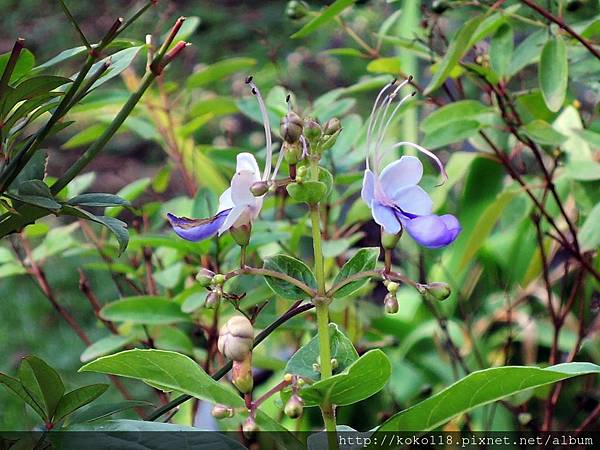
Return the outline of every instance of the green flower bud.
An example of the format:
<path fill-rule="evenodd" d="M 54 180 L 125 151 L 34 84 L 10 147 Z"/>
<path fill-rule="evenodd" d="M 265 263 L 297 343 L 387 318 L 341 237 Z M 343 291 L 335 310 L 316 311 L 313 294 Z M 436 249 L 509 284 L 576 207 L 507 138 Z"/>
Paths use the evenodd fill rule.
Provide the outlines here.
<path fill-rule="evenodd" d="M 334 117 L 334 118 L 329 119 L 324 126 L 324 134 L 330 136 L 336 133 L 341 130 L 341 123 L 339 119 Z"/>
<path fill-rule="evenodd" d="M 211 271 L 205 268 L 201 268 L 196 277 L 196 279 L 200 286 L 205 287 L 209 286 L 212 281 L 214 276 L 215 276 L 214 272 Z"/>
<path fill-rule="evenodd" d="M 308 169 L 306 165 L 301 165 L 297 170 L 297 176 L 304 177 L 307 175 L 308 171 Z"/>
<path fill-rule="evenodd" d="M 327 150 L 334 146 L 340 133 L 341 133 L 341 130 L 337 130 L 334 134 L 330 135 L 325 135 L 324 139 L 322 141 L 320 146 L 322 150 Z"/>
<path fill-rule="evenodd" d="M 216 309 L 218 306 L 220 302 L 221 296 L 222 291 L 218 290 L 214 290 L 209 292 L 205 300 L 204 307 L 208 309 Z"/>
<path fill-rule="evenodd" d="M 330 362 L 332 370 L 334 370 L 338 368 L 338 360 L 335 358 L 331 358 Z"/>
<path fill-rule="evenodd" d="M 308 4 L 304 1 L 293 0 L 288 2 L 286 9 L 286 16 L 292 20 L 298 20 L 303 18 L 309 13 L 310 9 Z"/>
<path fill-rule="evenodd" d="M 226 279 L 224 275 L 222 274 L 215 274 L 212 280 L 213 285 L 221 286 L 225 283 Z"/>
<path fill-rule="evenodd" d="M 302 149 L 299 142 L 291 144 L 287 142 L 283 142 L 283 147 L 284 155 L 287 163 L 291 165 L 296 164 L 301 160 L 302 154 Z"/>
<path fill-rule="evenodd" d="M 258 427 L 253 417 L 249 416 L 246 420 L 242 425 L 242 429 L 244 436 L 248 439 L 252 438 L 257 431 L 258 431 Z"/>
<path fill-rule="evenodd" d="M 400 286 L 399 283 L 387 280 L 384 283 L 389 293 L 396 294 Z"/>
<path fill-rule="evenodd" d="M 391 293 L 388 293 L 385 297 L 384 304 L 384 308 L 386 313 L 389 314 L 393 314 L 397 313 L 399 309 L 399 305 L 397 299 L 395 295 Z"/>
<path fill-rule="evenodd" d="M 251 352 L 254 340 L 254 332 L 252 324 L 246 317 L 237 315 L 232 317 L 221 327 L 218 340 L 218 350 L 226 357 L 235 361 L 243 361 Z"/>
<path fill-rule="evenodd" d="M 290 111 L 282 117 L 280 124 L 280 134 L 283 139 L 288 143 L 293 144 L 299 141 L 301 135 L 303 130 L 303 122 L 300 116 L 292 111 Z"/>
<path fill-rule="evenodd" d="M 221 404 L 216 404 L 213 408 L 211 412 L 211 415 L 217 419 L 219 419 L 230 418 L 234 416 L 234 412 L 233 409 Z"/>
<path fill-rule="evenodd" d="M 320 125 L 315 119 L 311 118 L 306 118 L 304 122 L 304 135 L 311 145 L 315 142 L 320 138 L 322 134 L 322 130 Z"/>
<path fill-rule="evenodd" d="M 524 412 L 522 412 L 518 414 L 518 419 L 519 423 L 523 426 L 525 426 L 530 423 L 532 419 L 532 415 L 530 413 Z"/>
<path fill-rule="evenodd" d="M 251 186 L 250 190 L 255 197 L 260 197 L 267 193 L 269 189 L 269 183 L 266 181 L 258 181 L 260 182 L 256 182 Z"/>
<path fill-rule="evenodd" d="M 402 231 L 396 234 L 392 234 L 385 232 L 382 228 L 381 235 L 381 239 L 382 247 L 387 250 L 390 250 L 395 248 L 402 234 Z"/>
<path fill-rule="evenodd" d="M 284 407 L 284 411 L 287 416 L 292 419 L 298 419 L 302 417 L 304 404 L 303 399 L 296 394 L 293 394 L 288 401 Z"/>
<path fill-rule="evenodd" d="M 241 393 L 247 393 L 253 390 L 253 379 L 251 359 L 251 353 L 242 361 L 234 361 L 232 369 L 232 382 Z"/>
<path fill-rule="evenodd" d="M 231 227 L 229 230 L 231 235 L 238 245 L 243 247 L 248 245 L 250 240 L 251 232 L 252 228 L 250 223 L 237 227 Z"/>
<path fill-rule="evenodd" d="M 451 288 L 447 283 L 441 282 L 432 282 L 425 286 L 426 291 L 434 298 L 438 300 L 442 301 L 446 299 L 450 296 L 451 292 Z"/>

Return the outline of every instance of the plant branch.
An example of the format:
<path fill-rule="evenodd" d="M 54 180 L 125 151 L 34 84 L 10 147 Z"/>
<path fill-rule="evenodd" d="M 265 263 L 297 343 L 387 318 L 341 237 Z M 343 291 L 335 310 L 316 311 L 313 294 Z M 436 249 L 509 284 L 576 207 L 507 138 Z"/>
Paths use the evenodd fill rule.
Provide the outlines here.
<path fill-rule="evenodd" d="M 80 37 L 83 43 L 88 50 L 88 51 L 92 51 L 92 47 L 90 43 L 81 29 L 65 3 L 64 0 L 58 0 L 64 12 L 68 19 L 76 30 Z"/>

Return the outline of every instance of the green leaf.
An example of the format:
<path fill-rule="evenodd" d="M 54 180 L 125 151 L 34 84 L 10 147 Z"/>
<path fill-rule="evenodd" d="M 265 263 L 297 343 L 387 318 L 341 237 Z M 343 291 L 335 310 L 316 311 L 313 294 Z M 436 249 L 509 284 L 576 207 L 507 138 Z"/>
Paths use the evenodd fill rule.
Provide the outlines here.
<path fill-rule="evenodd" d="M 54 417 L 54 421 L 58 421 L 80 408 L 92 402 L 106 391 L 109 386 L 105 384 L 95 384 L 82 387 L 69 392 L 62 397 L 59 402 Z"/>
<path fill-rule="evenodd" d="M 567 50 L 566 45 L 560 36 L 556 36 L 548 41 L 544 46 L 541 56 L 538 71 L 539 86 L 546 104 L 549 110 L 555 112 L 561 108 L 565 100 L 568 81 L 568 67 Z"/>
<path fill-rule="evenodd" d="M 314 275 L 310 268 L 303 262 L 290 256 L 281 254 L 272 257 L 265 260 L 263 268 L 285 274 L 302 282 L 311 288 L 316 289 L 316 280 Z M 264 278 L 268 286 L 277 294 L 285 298 L 294 299 L 304 299 L 309 298 L 308 294 L 296 286 L 286 281 L 276 278 L 265 276 Z"/>
<path fill-rule="evenodd" d="M 96 420 L 103 419 L 117 413 L 129 410 L 138 407 L 154 407 L 152 403 L 146 401 L 126 400 L 126 401 L 104 404 L 97 404 L 91 405 L 83 410 L 77 412 L 70 417 L 70 423 L 79 424 Z"/>
<path fill-rule="evenodd" d="M 17 379 L 0 372 L 0 383 L 1 383 L 17 395 L 26 403 L 31 406 L 31 407 L 41 419 L 46 419 L 46 414 L 44 410 L 42 405 L 35 400 L 25 389 L 22 384 L 20 380 Z"/>
<path fill-rule="evenodd" d="M 59 375 L 55 370 L 42 360 L 34 356 L 28 356 L 23 359 L 19 368 L 19 378 L 21 383 L 25 390 L 35 401 L 39 405 L 44 409 L 47 419 L 52 418 L 59 402 L 64 393 L 64 385 Z"/>
<path fill-rule="evenodd" d="M 232 74 L 254 67 L 256 64 L 256 59 L 245 57 L 236 57 L 219 61 L 201 69 L 187 78 L 187 88 L 197 88 L 221 79 Z"/>
<path fill-rule="evenodd" d="M 423 146 L 430 149 L 436 149 L 453 143 L 460 142 L 475 135 L 482 126 L 481 126 L 480 122 L 472 120 L 463 120 L 459 121 L 453 121 L 447 126 L 441 127 L 436 129 L 432 132 L 428 133 L 422 143 Z"/>
<path fill-rule="evenodd" d="M 87 145 L 98 139 L 105 131 L 109 126 L 106 124 L 99 123 L 86 128 L 79 132 L 74 135 L 61 146 L 65 149 L 72 149 Z"/>
<path fill-rule="evenodd" d="M 508 23 L 504 23 L 497 31 L 494 35 L 491 41 L 490 52 L 490 60 L 491 66 L 496 73 L 501 76 L 507 75 L 511 62 L 514 46 L 514 36 L 512 27 Z"/>
<path fill-rule="evenodd" d="M 324 182 L 316 181 L 305 181 L 301 183 L 291 183 L 287 185 L 286 189 L 291 198 L 298 202 L 305 203 L 313 205 L 322 200 L 327 192 L 327 187 Z"/>
<path fill-rule="evenodd" d="M 110 61 L 110 66 L 99 79 L 95 81 L 88 91 L 90 91 L 96 88 L 119 75 L 130 66 L 137 55 L 142 48 L 141 46 L 136 46 L 123 49 L 94 64 L 86 77 L 87 78 L 91 77 L 98 69 L 102 65 L 107 61 Z"/>
<path fill-rule="evenodd" d="M 600 133 L 587 129 L 580 129 L 578 130 L 574 130 L 577 135 L 583 139 L 588 143 L 594 147 L 600 148 Z"/>
<path fill-rule="evenodd" d="M 368 72 L 379 73 L 399 74 L 402 73 L 401 58 L 399 57 L 386 57 L 384 58 L 379 58 L 372 61 L 368 64 L 366 68 Z"/>
<path fill-rule="evenodd" d="M 24 48 L 21 51 L 18 58 L 13 70 L 9 83 L 17 80 L 28 74 L 34 66 L 35 60 L 34 56 L 29 50 Z M 0 76 L 4 73 L 7 63 L 10 57 L 11 52 L 0 55 Z"/>
<path fill-rule="evenodd" d="M 580 132 L 584 130 L 582 120 L 578 110 L 572 105 L 565 106 L 560 114 L 552 124 L 555 130 L 556 130 L 568 138 L 562 145 L 561 148 L 568 156 L 568 161 L 581 160 L 588 161 L 592 159 L 592 152 L 586 138 L 580 135 Z"/>
<path fill-rule="evenodd" d="M 543 145 L 549 145 L 558 146 L 567 140 L 567 137 L 557 131 L 548 123 L 539 119 L 530 122 L 522 128 L 526 135 L 536 142 Z"/>
<path fill-rule="evenodd" d="M 113 355 L 102 357 L 82 367 L 79 371 L 91 371 L 138 379 L 146 382 L 160 385 L 182 393 L 188 394 L 199 399 L 235 407 L 244 407 L 244 402 L 241 397 L 229 387 L 214 380 L 202 370 L 198 364 L 188 357 L 171 351 L 157 350 L 152 349 L 148 350 L 135 349 L 126 351 Z"/>
<path fill-rule="evenodd" d="M 382 424 L 377 431 L 418 431 L 423 432 L 435 429 L 457 416 L 470 411 L 475 408 L 527 390 L 533 388 L 553 383 L 576 376 L 588 374 L 600 373 L 600 367 L 594 364 L 582 362 L 555 365 L 544 369 L 533 367 L 499 367 L 481 370 L 470 374 L 447 388 L 427 399 L 395 415 Z"/>
<path fill-rule="evenodd" d="M 304 400 L 306 406 L 316 406 L 327 400 L 336 405 L 342 406 L 352 404 L 367 398 L 382 390 L 391 374 L 391 365 L 386 355 L 380 350 L 376 349 L 367 352 L 341 373 L 326 379 L 318 381 L 300 391 L 300 395 Z"/>
<path fill-rule="evenodd" d="M 59 212 L 63 215 L 68 215 L 85 219 L 98 223 L 108 228 L 115 236 L 119 245 L 119 252 L 122 253 L 127 247 L 129 240 L 129 236 L 126 223 L 113 217 L 105 216 L 97 216 L 87 211 L 76 206 L 65 204 Z"/>
<path fill-rule="evenodd" d="M 121 299 L 106 305 L 100 310 L 100 316 L 106 320 L 117 321 L 128 321 L 139 324 L 169 324 L 179 322 L 184 322 L 189 320 L 188 316 L 181 311 L 180 305 L 163 297 L 149 296 L 135 296 Z"/>
<path fill-rule="evenodd" d="M 119 190 L 116 195 L 130 202 L 134 201 L 142 195 L 151 184 L 152 182 L 151 178 L 145 177 L 134 181 L 126 186 Z M 106 215 L 110 217 L 116 217 L 122 212 L 122 208 L 114 208 L 106 212 Z"/>
<path fill-rule="evenodd" d="M 424 91 L 424 95 L 427 95 L 441 86 L 460 60 L 463 55 L 470 49 L 469 45 L 474 33 L 483 20 L 483 16 L 476 16 L 463 25 L 453 38 L 445 55 L 431 81 Z"/>
<path fill-rule="evenodd" d="M 290 37 L 294 39 L 305 37 L 309 35 L 333 19 L 350 6 L 355 3 L 356 0 L 337 0 L 308 22 L 299 30 Z"/>
<path fill-rule="evenodd" d="M 547 33 L 547 29 L 542 29 L 529 35 L 515 50 L 512 56 L 508 72 L 509 76 L 513 76 L 528 65 L 536 62 L 546 41 Z"/>
<path fill-rule="evenodd" d="M 188 314 L 202 307 L 206 299 L 208 293 L 204 292 L 198 293 L 193 293 L 187 297 L 181 305 L 181 309 L 183 312 Z"/>
<path fill-rule="evenodd" d="M 15 87 L 8 90 L 2 110 L 3 114 L 7 113 L 18 103 L 24 100 L 28 100 L 39 96 L 46 95 L 51 91 L 61 86 L 73 82 L 69 78 L 45 75 L 29 78 L 23 81 Z"/>
<path fill-rule="evenodd" d="M 48 186 L 42 180 L 28 180 L 20 183 L 18 187 L 18 193 L 16 196 L 19 201 L 53 211 L 57 211 L 61 209 L 61 205 L 55 200 Z"/>
<path fill-rule="evenodd" d="M 86 193 L 74 197 L 67 201 L 67 204 L 74 205 L 92 207 L 103 207 L 126 206 L 130 206 L 130 202 L 118 196 L 118 195 L 102 193 Z"/>
<path fill-rule="evenodd" d="M 95 342 L 84 350 L 80 357 L 81 362 L 87 362 L 97 358 L 114 352 L 120 349 L 132 341 L 131 337 L 116 335 L 110 335 Z"/>
<path fill-rule="evenodd" d="M 565 165 L 566 171 L 566 175 L 570 178 L 574 180 L 583 181 L 591 181 L 600 179 L 600 163 L 593 161 L 570 161 Z"/>
<path fill-rule="evenodd" d="M 454 102 L 437 109 L 423 120 L 420 125 L 420 129 L 427 134 L 431 133 L 439 129 L 451 126 L 457 126 L 456 122 L 469 121 L 477 121 L 483 124 L 488 123 L 488 117 L 493 113 L 493 109 L 476 100 L 463 100 Z"/>
<path fill-rule="evenodd" d="M 215 117 L 234 113 L 238 112 L 238 108 L 234 99 L 230 97 L 218 96 L 200 100 L 189 108 L 189 117 L 195 117 L 202 116 L 207 114 L 211 114 Z"/>
<path fill-rule="evenodd" d="M 594 206 L 579 231 L 578 235 L 578 239 L 582 251 L 587 251 L 596 249 L 600 244 L 600 202 Z"/>
<path fill-rule="evenodd" d="M 316 380 L 320 380 L 320 374 L 313 369 L 313 364 L 318 363 L 319 351 L 319 338 L 316 334 L 310 341 L 299 349 L 289 360 L 284 370 L 284 372 Z M 335 374 L 343 371 L 358 359 L 358 354 L 351 341 L 341 332 L 336 324 L 330 322 L 329 327 L 329 332 L 331 356 L 337 360 L 338 365 L 334 372 Z"/>
<path fill-rule="evenodd" d="M 333 284 L 335 285 L 343 281 L 349 277 L 360 272 L 374 270 L 376 266 L 379 257 L 380 251 L 379 247 L 372 247 L 370 248 L 363 248 L 357 251 L 344 265 L 334 280 Z M 334 297 L 337 298 L 345 297 L 350 295 L 359 289 L 368 281 L 368 276 L 347 284 L 337 291 L 335 292 Z"/>

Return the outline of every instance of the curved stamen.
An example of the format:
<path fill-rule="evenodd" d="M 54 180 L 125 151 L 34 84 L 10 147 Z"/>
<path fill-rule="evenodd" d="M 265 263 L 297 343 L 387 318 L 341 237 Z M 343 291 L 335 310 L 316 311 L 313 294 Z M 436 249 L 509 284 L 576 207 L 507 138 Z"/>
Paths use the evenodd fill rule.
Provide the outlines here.
<path fill-rule="evenodd" d="M 271 180 L 275 180 L 276 177 L 281 164 L 284 156 L 285 151 L 284 153 L 283 147 L 279 152 L 279 154 L 277 160 L 272 176 L 271 175 Z"/>
<path fill-rule="evenodd" d="M 252 88 L 251 92 L 256 98 L 258 102 L 262 117 L 265 132 L 266 144 L 266 154 L 265 167 L 262 179 L 266 181 L 269 177 L 271 171 L 272 159 L 272 140 L 270 124 L 267 109 L 259 90 L 252 80 L 252 75 L 246 79 L 246 83 Z"/>
<path fill-rule="evenodd" d="M 306 158 L 308 155 L 308 148 L 306 139 L 303 134 L 300 136 L 300 140 L 302 144 L 303 149 L 302 154 L 302 159 Z"/>
<path fill-rule="evenodd" d="M 447 181 L 448 176 L 443 165 L 441 161 L 434 153 L 427 149 L 417 144 L 407 141 L 399 142 L 388 148 L 379 155 L 378 158 L 377 165 L 379 165 L 384 155 L 393 150 L 404 145 L 407 145 L 414 148 L 423 153 L 429 157 L 434 160 L 439 169 L 440 173 L 443 177 L 443 181 L 440 185 Z"/>
<path fill-rule="evenodd" d="M 374 103 L 372 108 L 371 113 L 368 119 L 368 124 L 366 142 L 367 149 L 366 156 L 366 166 L 368 170 L 369 168 L 370 146 L 371 142 L 370 141 L 374 123 L 374 118 L 377 107 L 380 99 L 384 92 L 396 83 L 396 78 L 389 83 L 384 86 L 379 92 Z"/>

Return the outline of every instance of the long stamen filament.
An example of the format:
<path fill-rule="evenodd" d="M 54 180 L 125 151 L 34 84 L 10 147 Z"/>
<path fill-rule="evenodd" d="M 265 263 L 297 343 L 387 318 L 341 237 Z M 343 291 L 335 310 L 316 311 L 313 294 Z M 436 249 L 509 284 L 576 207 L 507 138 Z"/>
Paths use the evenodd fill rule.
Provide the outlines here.
<path fill-rule="evenodd" d="M 265 167 L 262 179 L 268 181 L 271 170 L 272 162 L 272 140 L 270 124 L 267 109 L 259 90 L 252 80 L 252 77 L 248 77 L 245 82 L 252 88 L 252 94 L 256 97 L 262 117 L 265 132 L 266 144 L 266 154 Z"/>
<path fill-rule="evenodd" d="M 369 162 L 371 142 L 371 136 L 373 128 L 375 115 L 376 110 L 380 99 L 384 92 L 396 83 L 396 78 L 393 81 L 385 85 L 379 92 L 374 103 L 372 108 L 371 113 L 368 119 L 368 124 L 366 142 L 367 151 L 366 158 L 366 166 L 369 170 Z"/>
<path fill-rule="evenodd" d="M 443 165 L 441 161 L 434 153 L 427 149 L 417 144 L 406 141 L 402 141 L 404 142 L 399 142 L 388 148 L 380 154 L 377 164 L 379 165 L 382 159 L 386 154 L 395 149 L 404 145 L 412 147 L 423 153 L 429 157 L 434 160 L 443 178 L 442 185 L 448 178 L 448 176 Z"/>

